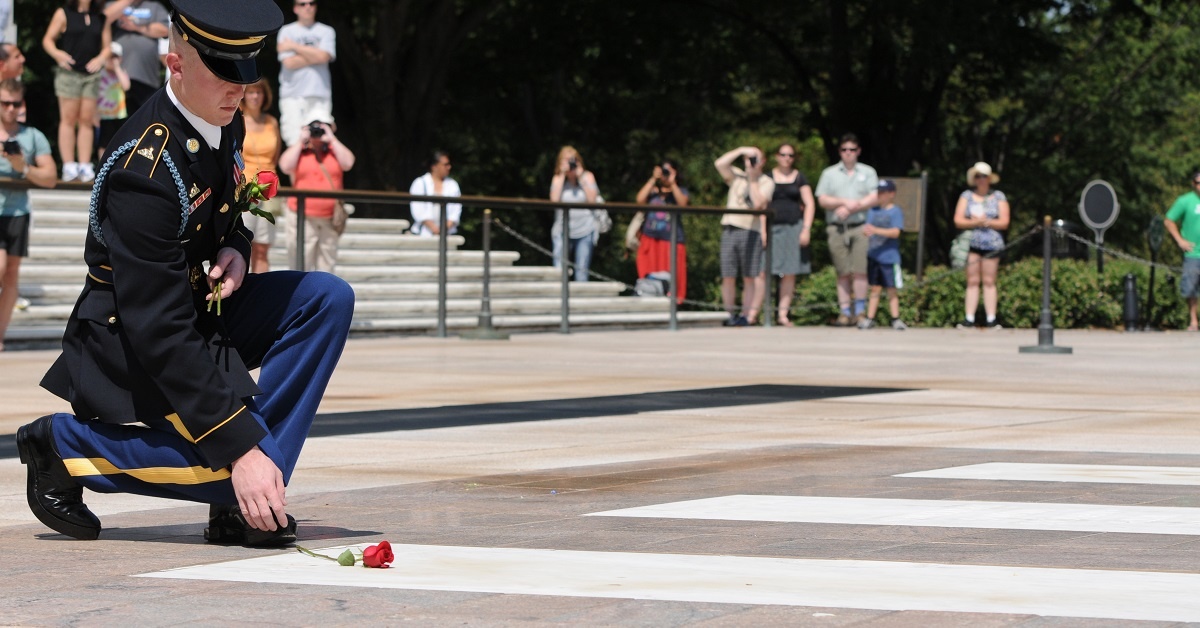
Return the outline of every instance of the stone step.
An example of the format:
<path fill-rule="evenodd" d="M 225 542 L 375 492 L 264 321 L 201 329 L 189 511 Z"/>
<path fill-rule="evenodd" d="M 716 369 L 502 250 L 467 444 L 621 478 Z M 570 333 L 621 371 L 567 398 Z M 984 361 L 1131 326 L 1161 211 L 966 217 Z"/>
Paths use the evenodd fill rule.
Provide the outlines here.
<path fill-rule="evenodd" d="M 29 194 L 31 212 L 36 212 L 47 209 L 62 210 L 82 210 L 83 215 L 86 216 L 90 201 L 90 192 L 55 189 L 30 189 Z"/>
<path fill-rule="evenodd" d="M 357 301 L 421 299 L 436 299 L 438 291 L 436 283 L 379 282 L 354 285 Z M 32 306 L 73 304 L 83 288 L 83 279 L 68 283 L 33 283 L 23 278 L 19 288 L 20 295 L 30 301 Z M 559 298 L 562 289 L 558 283 L 531 281 L 502 281 L 490 285 L 491 298 Z M 613 296 L 623 291 L 626 286 L 613 282 L 573 282 L 568 285 L 571 298 Z M 478 299 L 482 297 L 482 283 L 447 283 L 447 298 Z"/>
<path fill-rule="evenodd" d="M 338 259 L 339 268 L 347 266 L 437 266 L 440 253 L 436 250 L 415 250 L 397 249 L 391 250 L 344 248 L 339 250 Z M 66 264 L 78 267 L 83 264 L 83 248 L 80 243 L 72 244 L 30 244 L 29 263 L 22 270 L 32 276 L 36 275 L 39 267 Z M 447 252 L 447 266 L 481 266 L 483 262 L 482 251 L 452 250 Z M 492 267 L 510 266 L 520 258 L 516 251 L 498 251 L 491 254 Z M 286 252 L 272 261 L 276 269 L 283 269 L 288 266 Z"/>
<path fill-rule="evenodd" d="M 632 313 L 571 313 L 569 320 L 572 327 L 589 328 L 665 327 L 669 321 L 669 314 L 665 311 Z M 34 324 L 15 321 L 6 334 L 6 343 L 13 347 L 42 348 L 51 349 L 59 347 L 64 330 L 64 321 L 56 321 Z M 352 324 L 352 335 L 358 336 L 375 333 L 430 333 L 437 328 L 436 315 L 422 317 L 402 318 L 355 318 Z M 494 316 L 492 322 L 495 328 L 528 331 L 554 331 L 560 327 L 560 315 L 556 314 L 525 314 Z M 685 311 L 677 313 L 677 321 L 684 327 L 720 325 L 727 317 L 723 312 L 707 312 Z M 447 328 L 459 331 L 477 328 L 479 315 L 447 316 Z"/>
<path fill-rule="evenodd" d="M 353 285 L 358 301 L 437 298 L 438 286 L 433 283 L 372 282 Z M 544 281 L 503 281 L 490 284 L 490 297 L 496 298 L 547 297 L 559 298 L 561 294 L 561 284 Z M 620 282 L 570 282 L 569 287 L 570 298 L 593 296 L 613 296 L 624 290 L 625 286 Z M 482 298 L 482 282 L 447 283 L 447 298 Z"/>
<path fill-rule="evenodd" d="M 362 266 L 338 266 L 336 273 L 354 285 L 377 282 L 437 282 L 438 270 L 435 266 Z M 491 282 L 518 281 L 557 281 L 561 271 L 552 267 L 536 266 L 494 266 L 491 270 Z M 482 266 L 449 266 L 447 270 L 448 282 L 482 282 L 483 270 Z"/>
<path fill-rule="evenodd" d="M 628 313 L 667 312 L 668 300 L 664 297 L 631 297 L 601 296 L 597 297 L 579 297 L 569 300 L 572 313 Z M 355 318 L 402 318 L 426 316 L 436 316 L 438 305 L 435 299 L 378 300 L 357 300 L 355 306 Z M 560 302 L 558 298 L 545 297 L 541 298 L 492 298 L 491 305 L 493 314 L 516 315 L 552 314 L 560 312 Z M 46 305 L 31 304 L 28 308 L 14 311 L 13 322 L 34 324 L 52 321 L 66 321 L 73 309 L 73 301 Z M 459 315 L 478 315 L 481 310 L 481 301 L 477 299 L 447 299 L 447 313 Z"/>
<path fill-rule="evenodd" d="M 597 314 L 573 313 L 568 317 L 571 327 L 604 327 L 609 328 L 632 327 L 665 327 L 669 321 L 669 313 L 663 311 L 628 314 L 607 313 Z M 435 330 L 437 326 L 436 316 L 413 318 L 356 318 L 352 325 L 352 333 L 420 332 Z M 518 329 L 532 331 L 550 331 L 559 329 L 561 318 L 558 314 L 532 314 L 526 315 L 493 316 L 492 323 L 494 327 L 502 329 Z M 677 321 L 683 326 L 719 326 L 728 316 L 722 312 L 687 312 L 677 312 Z M 447 316 L 447 329 L 463 330 L 477 328 L 478 316 Z"/>
<path fill-rule="evenodd" d="M 438 250 L 438 239 L 395 233 L 355 233 L 347 232 L 339 241 L 339 249 L 343 252 L 353 250 L 373 249 L 390 250 Z M 38 215 L 30 234 L 30 246 L 70 246 L 81 248 L 88 235 L 87 220 L 82 220 L 75 224 L 46 224 L 42 217 Z M 280 244 L 272 248 L 271 253 L 272 259 L 278 257 L 282 260 L 286 259 L 287 248 L 279 237 Z M 456 250 L 464 244 L 464 237 L 455 235 L 448 238 L 448 250 Z"/>
<path fill-rule="evenodd" d="M 572 313 L 586 314 L 591 313 L 628 313 L 667 312 L 669 303 L 666 297 L 628 297 L 607 296 L 603 297 L 582 297 L 569 300 Z M 394 319 L 418 316 L 437 316 L 437 303 L 436 299 L 417 300 L 384 300 L 356 301 L 355 316 L 361 318 L 383 318 Z M 491 303 L 492 315 L 518 315 L 553 314 L 562 312 L 559 298 L 492 298 Z M 477 299 L 447 299 L 447 315 L 478 315 L 481 310 L 481 301 Z"/>

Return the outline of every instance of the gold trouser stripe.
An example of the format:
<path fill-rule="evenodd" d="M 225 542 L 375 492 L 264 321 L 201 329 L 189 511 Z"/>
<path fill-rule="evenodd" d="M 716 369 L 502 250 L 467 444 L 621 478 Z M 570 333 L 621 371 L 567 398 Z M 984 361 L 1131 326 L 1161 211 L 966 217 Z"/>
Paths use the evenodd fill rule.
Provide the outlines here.
<path fill-rule="evenodd" d="M 225 420 L 220 423 L 198 438 L 193 442 L 198 443 L 212 433 L 223 426 L 246 409 L 245 405 Z"/>
<path fill-rule="evenodd" d="M 224 480 L 230 478 L 230 472 L 226 469 L 214 471 L 205 467 L 154 467 L 130 469 L 120 469 L 104 458 L 68 458 L 63 460 L 70 475 L 74 477 L 123 474 L 153 484 L 165 484 L 194 485 Z"/>
<path fill-rule="evenodd" d="M 166 420 L 171 423 L 178 433 L 184 437 L 187 441 L 194 444 L 196 442 L 182 421 L 181 417 L 176 413 L 172 413 L 165 416 Z"/>

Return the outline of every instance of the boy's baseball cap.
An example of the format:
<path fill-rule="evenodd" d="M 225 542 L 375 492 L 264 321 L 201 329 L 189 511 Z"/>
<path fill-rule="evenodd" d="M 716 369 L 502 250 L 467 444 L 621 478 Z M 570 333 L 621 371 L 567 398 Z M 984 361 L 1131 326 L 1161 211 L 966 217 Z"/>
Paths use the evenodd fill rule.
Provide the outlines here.
<path fill-rule="evenodd" d="M 877 190 L 881 192 L 895 192 L 897 188 L 894 181 L 890 179 L 879 179 Z"/>

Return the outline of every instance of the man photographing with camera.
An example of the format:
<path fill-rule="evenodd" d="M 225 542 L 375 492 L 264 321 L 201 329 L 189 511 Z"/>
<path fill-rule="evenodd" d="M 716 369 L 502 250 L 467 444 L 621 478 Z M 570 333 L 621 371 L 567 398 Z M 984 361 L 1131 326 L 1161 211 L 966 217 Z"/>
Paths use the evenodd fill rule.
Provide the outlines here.
<path fill-rule="evenodd" d="M 355 162 L 355 154 L 337 139 L 331 119 L 316 119 L 302 126 L 297 134 L 299 141 L 289 146 L 280 156 L 279 169 L 291 178 L 294 188 L 310 190 L 340 190 L 344 188 L 343 181 L 344 173 L 352 168 Z M 332 221 L 338 200 L 314 197 L 305 200 L 304 270 L 335 271 L 339 234 Z M 297 198 L 288 199 L 288 211 L 286 218 L 286 236 L 288 244 L 289 258 L 294 259 L 297 227 Z"/>
<path fill-rule="evenodd" d="M 50 153 L 50 145 L 45 135 L 37 129 L 21 124 L 18 119 L 24 107 L 24 86 L 16 79 L 0 80 L 0 126 L 3 133 L 3 157 L 0 161 L 0 176 L 27 180 L 35 186 L 49 188 L 54 187 L 57 177 L 57 167 Z M 23 189 L 0 189 L 0 352 L 4 347 L 4 339 L 18 295 L 19 268 L 22 258 L 28 255 L 30 220 L 28 192 Z"/>

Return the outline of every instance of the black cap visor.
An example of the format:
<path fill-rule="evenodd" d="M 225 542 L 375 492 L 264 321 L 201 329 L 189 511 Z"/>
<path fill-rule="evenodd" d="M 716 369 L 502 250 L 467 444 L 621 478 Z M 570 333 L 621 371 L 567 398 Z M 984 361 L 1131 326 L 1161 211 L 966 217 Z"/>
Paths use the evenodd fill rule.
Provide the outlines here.
<path fill-rule="evenodd" d="M 251 84 L 260 79 L 260 75 L 255 58 L 242 59 L 230 59 L 213 57 L 200 52 L 199 56 L 204 63 L 217 77 L 229 82 L 237 84 Z"/>

